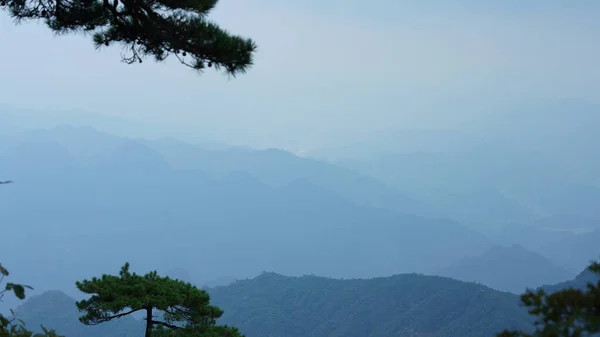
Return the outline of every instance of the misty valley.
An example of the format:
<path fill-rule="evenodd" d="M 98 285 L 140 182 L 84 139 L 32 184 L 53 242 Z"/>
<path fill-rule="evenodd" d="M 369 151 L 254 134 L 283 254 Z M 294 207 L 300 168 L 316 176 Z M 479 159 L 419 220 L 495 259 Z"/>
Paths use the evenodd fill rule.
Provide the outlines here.
<path fill-rule="evenodd" d="M 1 264 L 10 270 L 10 281 L 33 286 L 24 300 L 4 295 L 0 312 L 23 320 L 33 332 L 47 327 L 66 337 L 140 336 L 146 323 L 140 313 L 95 325 L 82 324 L 77 302 L 88 298 L 74 282 L 117 273 L 126 261 L 136 276 L 156 270 L 158 274 L 207 291 L 211 304 L 224 310 L 217 323 L 235 327 L 246 337 L 399 336 L 492 336 L 508 328 L 532 332 L 534 320 L 520 303 L 519 295 L 529 289 L 543 289 L 550 293 L 599 281 L 600 277 L 585 268 L 599 255 L 600 221 L 600 169 L 594 146 L 583 147 L 576 139 L 591 137 L 600 125 L 597 115 L 584 111 L 577 117 L 587 122 L 590 134 L 558 116 L 545 118 L 546 132 L 500 128 L 483 136 L 463 132 L 400 130 L 378 135 L 350 149 L 329 148 L 301 154 L 278 149 L 255 149 L 230 145 L 217 147 L 170 138 L 145 139 L 113 134 L 89 126 L 61 125 L 42 128 L 25 128 L 5 123 L 0 133 L 0 178 L 13 181 L 0 187 Z M 554 134 L 578 135 L 574 142 L 565 142 L 559 152 Z M 515 137 L 524 141 L 515 145 Z"/>

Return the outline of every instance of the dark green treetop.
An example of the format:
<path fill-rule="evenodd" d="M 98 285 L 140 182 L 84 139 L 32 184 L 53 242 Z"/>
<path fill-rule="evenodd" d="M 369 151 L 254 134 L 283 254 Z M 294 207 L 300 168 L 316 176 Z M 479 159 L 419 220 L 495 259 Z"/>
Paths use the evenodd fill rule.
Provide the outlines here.
<path fill-rule="evenodd" d="M 153 56 L 159 63 L 171 55 L 187 66 L 200 71 L 205 68 L 213 66 L 218 70 L 223 68 L 226 73 L 233 75 L 244 72 L 253 64 L 253 54 L 256 49 L 256 43 L 251 39 L 233 35 L 207 19 L 207 15 L 216 5 L 219 0 L 0 0 L 0 8 L 6 9 L 17 22 L 30 19 L 43 20 L 50 29 L 59 34 L 65 33 L 80 32 L 91 34 L 97 48 L 119 43 L 123 48 L 122 59 L 128 63 L 142 62 L 146 55 Z"/>
<path fill-rule="evenodd" d="M 534 291 L 530 290 L 521 296 L 522 303 L 530 308 L 529 313 L 537 317 L 536 324 L 536 329 L 532 334 L 521 331 L 505 331 L 496 337 L 576 337 L 596 335 L 600 332 L 600 281 L 595 284 L 590 283 L 585 290 L 570 288 L 548 294 L 541 290 Z M 594 261 L 587 269 L 600 275 L 600 264 Z"/>
<path fill-rule="evenodd" d="M 78 289 L 87 294 L 92 294 L 91 298 L 77 302 L 77 308 L 85 314 L 79 320 L 86 325 L 95 325 L 138 312 L 145 312 L 146 320 L 145 336 L 211 336 L 217 332 L 216 336 L 241 336 L 237 329 L 225 326 L 216 326 L 216 320 L 224 313 L 220 308 L 210 305 L 210 298 L 207 292 L 197 288 L 191 284 L 178 280 L 159 276 L 156 271 L 141 275 L 129 272 L 129 265 L 127 262 L 121 269 L 119 276 L 111 275 L 105 275 L 76 283 Z M 159 319 L 154 316 L 154 311 L 158 311 L 163 318 Z"/>

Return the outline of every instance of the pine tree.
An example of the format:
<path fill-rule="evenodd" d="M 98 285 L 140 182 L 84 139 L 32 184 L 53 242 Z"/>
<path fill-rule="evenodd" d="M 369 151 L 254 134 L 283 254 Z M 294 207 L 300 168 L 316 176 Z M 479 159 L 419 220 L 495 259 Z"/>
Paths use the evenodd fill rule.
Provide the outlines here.
<path fill-rule="evenodd" d="M 542 290 L 528 291 L 521 296 L 522 303 L 530 309 L 529 314 L 537 317 L 536 324 L 536 330 L 532 333 L 520 331 L 505 331 L 496 337 L 566 337 L 597 336 L 600 332 L 600 281 L 595 284 L 590 283 L 585 290 L 571 288 L 548 294 Z M 594 263 L 587 268 L 600 276 L 600 263 Z"/>
<path fill-rule="evenodd" d="M 160 62 L 172 55 L 178 59 L 181 63 L 199 71 L 211 66 L 218 70 L 222 68 L 227 73 L 234 76 L 239 73 L 244 73 L 252 64 L 256 44 L 250 39 L 232 35 L 207 19 L 207 15 L 216 5 L 219 0 L 0 0 L 0 8 L 8 10 L 10 14 L 16 21 L 42 19 L 50 29 L 59 34 L 79 32 L 90 33 L 97 48 L 119 43 L 127 53 L 122 54 L 123 60 L 129 64 L 142 61 L 148 54 Z"/>
<path fill-rule="evenodd" d="M 146 322 L 145 337 L 155 336 L 225 336 L 238 337 L 242 336 L 236 328 L 216 325 L 216 320 L 223 314 L 223 310 L 209 304 L 210 298 L 207 292 L 197 288 L 191 284 L 178 280 L 159 276 L 156 271 L 141 275 L 129 272 L 129 265 L 127 262 L 121 269 L 119 276 L 111 275 L 104 275 L 100 278 L 94 278 L 75 283 L 79 290 L 87 294 L 93 294 L 91 298 L 77 302 L 77 308 L 85 314 L 79 320 L 86 325 L 94 325 L 106 322 L 138 312 L 144 312 Z M 161 314 L 161 320 L 154 315 L 155 311 Z"/>

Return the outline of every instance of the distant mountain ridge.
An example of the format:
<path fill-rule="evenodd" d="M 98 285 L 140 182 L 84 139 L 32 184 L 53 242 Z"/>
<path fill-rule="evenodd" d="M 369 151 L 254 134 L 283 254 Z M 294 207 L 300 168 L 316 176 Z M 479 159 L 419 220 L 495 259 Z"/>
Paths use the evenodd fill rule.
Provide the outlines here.
<path fill-rule="evenodd" d="M 277 187 L 285 186 L 299 179 L 304 179 L 345 197 L 360 205 L 384 208 L 404 213 L 417 214 L 434 214 L 429 206 L 370 176 L 358 173 L 343 167 L 309 158 L 299 157 L 289 152 L 277 149 L 255 150 L 250 149 L 242 150 L 233 148 L 225 151 L 215 151 L 205 150 L 185 143 L 172 141 L 144 141 L 144 143 L 157 151 L 176 169 L 194 169 L 202 171 L 216 178 L 223 177 L 234 171 L 246 171 L 261 181 Z"/>
<path fill-rule="evenodd" d="M 471 218 L 470 209 L 490 217 L 509 211 L 517 219 L 529 218 L 529 211 L 511 195 L 492 187 L 466 188 L 450 193 L 437 191 L 436 204 L 449 212 L 432 212 L 429 202 L 421 202 L 371 176 L 336 165 L 308 158 L 301 158 L 285 151 L 275 149 L 261 150 L 234 148 L 211 150 L 171 139 L 153 140 L 137 140 L 114 136 L 88 127 L 59 126 L 48 130 L 32 130 L 12 133 L 10 137 L 0 139 L 0 174 L 19 182 L 10 188 L 10 195 L 0 195 L 0 208 L 5 220 L 18 226 L 8 230 L 22 243 L 37 240 L 52 248 L 45 254 L 36 251 L 26 253 L 53 265 L 62 259 L 81 264 L 81 276 L 87 267 L 79 255 L 90 245 L 100 248 L 108 243 L 115 248 L 102 263 L 106 270 L 113 268 L 119 254 L 141 260 L 141 252 L 127 249 L 129 244 L 139 248 L 148 244 L 169 245 L 181 240 L 182 244 L 171 252 L 173 259 L 181 252 L 188 261 L 181 263 L 206 265 L 206 275 L 190 275 L 201 283 L 224 275 L 249 276 L 266 269 L 294 275 L 310 272 L 339 277 L 366 277 L 404 272 L 436 272 L 468 255 L 482 254 L 496 242 L 493 230 L 484 236 L 463 223 L 445 219 L 444 213 L 452 218 Z M 580 240 L 569 245 L 567 236 L 551 236 L 535 245 L 527 245 L 532 238 L 519 238 L 520 244 L 547 257 L 562 268 L 566 265 L 584 266 L 597 250 L 592 234 L 574 235 Z M 430 170 L 436 170 L 435 160 L 419 162 L 423 154 L 413 154 L 418 162 L 411 164 L 415 171 L 426 176 Z M 540 230 L 541 223 L 533 221 L 531 233 L 522 232 L 515 223 L 500 224 L 507 228 L 514 226 L 516 234 L 535 236 Z M 463 172 L 460 161 L 447 172 L 461 173 L 463 178 L 481 179 L 480 173 Z M 543 217 L 558 226 L 572 218 L 564 215 Z M 427 179 L 451 182 L 452 175 L 429 175 Z M 416 180 L 417 175 L 398 172 L 394 175 L 407 181 Z M 157 255 L 158 266 L 166 268 L 169 258 Z M 481 170 L 502 171 L 506 168 L 481 166 Z M 518 292 L 516 288 L 494 283 L 495 287 Z M 18 228 L 26 228 L 35 234 L 25 237 Z M 593 219 L 582 216 L 581 224 L 593 224 Z M 464 270 L 464 275 L 452 274 L 463 279 L 472 271 Z M 543 280 L 550 283 L 558 279 L 553 276 Z M 458 153 L 441 155 L 447 160 Z M 239 264 L 241 272 L 232 269 Z M 0 249 L 9 253 L 9 246 Z M 592 187 L 588 196 L 595 195 Z"/>
<path fill-rule="evenodd" d="M 600 126 L 600 105 L 580 100 L 553 99 L 545 101 L 527 101 L 517 104 L 513 101 L 479 104 L 488 116 L 475 125 L 454 130 L 419 130 L 393 129 L 373 134 L 347 149 L 331 150 L 318 158 L 328 157 L 340 165 L 374 177 L 403 191 L 424 202 L 438 207 L 437 211 L 452 217 L 463 223 L 484 228 L 491 225 L 530 224 L 540 219 L 560 218 L 550 222 L 555 228 L 572 228 L 574 222 L 598 229 L 600 217 L 596 201 L 600 198 L 600 161 L 597 156 L 598 130 Z M 473 102 L 462 103 L 462 107 L 472 106 Z"/>
<path fill-rule="evenodd" d="M 44 139 L 31 148 L 27 142 L 20 143 L 26 149 L 13 151 L 10 157 L 0 158 L 0 171 L 17 181 L 8 194 L 0 194 L 0 210 L 3 220 L 15 225 L 5 231 L 14 239 L 0 247 L 0 256 L 10 256 L 7 262 L 23 282 L 33 284 L 43 274 L 46 282 L 43 289 L 61 288 L 74 279 L 80 279 L 99 271 L 110 271 L 126 259 L 143 269 L 169 270 L 173 259 L 188 270 L 202 270 L 202 275 L 189 275 L 200 283 L 228 275 L 243 277 L 255 275 L 262 270 L 273 270 L 290 275 L 313 273 L 335 277 L 372 277 L 404 272 L 429 272 L 456 261 L 465 255 L 481 253 L 492 245 L 488 238 L 453 221 L 439 217 L 413 215 L 374 206 L 395 190 L 371 178 L 328 164 L 300 158 L 283 151 L 228 150 L 224 152 L 208 151 L 209 155 L 199 157 L 206 165 L 203 169 L 174 169 L 168 160 L 145 142 L 119 139 L 96 145 L 97 155 L 81 157 L 44 133 Z M 45 147 L 58 149 L 51 166 L 45 162 Z M 41 261 L 38 269 L 26 268 L 23 259 Z M 18 256 L 9 253 L 25 244 L 32 248 Z M 78 134 L 81 130 L 58 128 L 52 132 Z M 91 139 L 110 137 L 104 134 L 87 137 Z M 404 205 L 399 196 L 396 210 Z"/>
<path fill-rule="evenodd" d="M 211 150 L 169 138 L 157 140 L 130 139 L 116 136 L 88 127 L 74 127 L 66 125 L 60 125 L 51 129 L 27 130 L 11 136 L 16 142 L 8 153 L 0 151 L 0 161 L 4 161 L 6 167 L 0 164 L 0 169 L 12 175 L 20 175 L 38 172 L 45 164 L 40 160 L 55 152 L 62 151 L 63 160 L 57 160 L 65 167 L 73 167 L 107 165 L 113 161 L 120 163 L 126 161 L 141 160 L 146 161 L 145 170 L 169 166 L 178 170 L 198 170 L 208 174 L 214 178 L 222 178 L 235 171 L 246 171 L 264 183 L 277 187 L 285 186 L 298 179 L 305 179 L 343 196 L 354 202 L 364 206 L 379 207 L 410 214 L 433 214 L 429 206 L 374 178 L 342 167 L 308 158 L 301 158 L 286 151 L 275 149 L 260 150 L 229 148 L 218 150 Z M 51 146 L 54 152 L 38 149 L 42 145 Z M 27 162 L 22 162 L 25 151 L 31 153 Z"/>
<path fill-rule="evenodd" d="M 498 290 L 521 294 L 528 288 L 535 288 L 545 284 L 553 284 L 567 280 L 571 277 L 570 273 L 556 266 L 544 257 L 517 244 L 510 246 L 495 246 L 481 255 L 463 259 L 452 266 L 443 269 L 437 274 L 460 280 L 472 282 L 477 282 Z"/>
<path fill-rule="evenodd" d="M 566 289 L 571 288 L 582 290 L 585 290 L 589 284 L 597 284 L 600 280 L 600 276 L 597 274 L 587 269 L 585 269 L 577 275 L 574 279 L 567 281 L 549 285 L 545 285 L 539 288 L 548 293 L 552 293 Z"/>
<path fill-rule="evenodd" d="M 542 246 L 537 251 L 550 259 L 559 265 L 569 268 L 569 271 L 575 273 L 580 271 L 587 267 L 592 260 L 597 260 L 600 256 L 600 247 L 598 243 L 600 239 L 600 229 L 589 232 L 572 234 L 564 238 Z"/>
<path fill-rule="evenodd" d="M 409 336 L 421 337 L 430 336 L 460 337 L 491 336 L 506 328 L 521 328 L 527 330 L 531 328 L 531 321 L 523 308 L 518 305 L 518 297 L 482 286 L 441 277 L 412 274 L 395 275 L 383 278 L 338 280 L 314 276 L 289 277 L 274 273 L 264 273 L 254 279 L 239 281 L 229 286 L 212 288 L 210 292 L 214 303 L 225 309 L 223 323 L 236 325 L 249 337 L 286 335 L 291 337 L 318 336 L 362 337 Z"/>
<path fill-rule="evenodd" d="M 232 284 L 208 289 L 213 303 L 223 309 L 226 313 L 218 323 L 236 326 L 248 337 L 273 337 L 277 336 L 300 337 L 390 337 L 400 335 L 418 337 L 468 337 L 491 336 L 506 328 L 530 329 L 532 322 L 524 309 L 518 305 L 518 296 L 493 290 L 483 286 L 440 277 L 409 274 L 370 279 L 356 279 L 340 280 L 314 276 L 288 277 L 273 273 L 263 273 L 252 279 L 237 281 Z M 29 299 L 16 310 L 17 316 L 25 321 L 33 329 L 42 324 L 69 337 L 87 336 L 94 337 L 137 337 L 143 330 L 142 322 L 127 318 L 96 326 L 85 326 L 77 321 L 78 315 L 73 299 L 58 291 L 50 291 Z"/>

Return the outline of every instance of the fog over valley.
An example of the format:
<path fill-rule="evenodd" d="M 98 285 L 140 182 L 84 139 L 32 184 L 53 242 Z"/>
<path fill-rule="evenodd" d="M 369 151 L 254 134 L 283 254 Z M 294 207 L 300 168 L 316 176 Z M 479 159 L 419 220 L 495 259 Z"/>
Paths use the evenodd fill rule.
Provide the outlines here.
<path fill-rule="evenodd" d="M 599 335 L 600 271 L 600 131 L 599 3 L 590 1 L 404 2 L 229 0 L 72 0 L 0 0 L 0 40 L 6 51 L 0 57 L 0 337 L 553 337 Z"/>
<path fill-rule="evenodd" d="M 4 125 L 1 153 L 2 174 L 17 183 L 3 187 L 1 214 L 11 241 L 1 245 L 15 276 L 30 283 L 44 275 L 44 287 L 74 290 L 71 282 L 99 270 L 110 272 L 126 259 L 139 269 L 183 270 L 194 283 L 203 284 L 222 278 L 248 278 L 268 270 L 292 276 L 307 274 L 340 278 L 366 278 L 403 273 L 447 274 L 455 278 L 484 283 L 494 268 L 494 287 L 519 293 L 523 289 L 567 280 L 579 273 L 596 254 L 595 242 L 600 214 L 596 205 L 600 192 L 593 145 L 579 146 L 592 137 L 599 122 L 588 106 L 583 104 L 578 110 L 568 110 L 569 121 L 539 117 L 541 127 L 501 130 L 487 137 L 458 131 L 436 130 L 400 130 L 378 133 L 366 143 L 372 154 L 349 153 L 344 157 L 305 154 L 299 156 L 284 150 L 205 146 L 168 138 L 147 139 L 120 137 L 89 126 L 63 124 L 48 128 L 25 129 Z M 557 135 L 565 135 L 561 151 L 555 148 Z M 524 279 L 519 268 L 531 271 L 531 279 Z M 23 246 L 30 247 L 18 254 L 9 254 Z M 34 269 L 24 261 L 37 261 Z M 542 267 L 543 275 L 530 270 Z M 590 131 L 577 128 L 583 123 Z"/>

